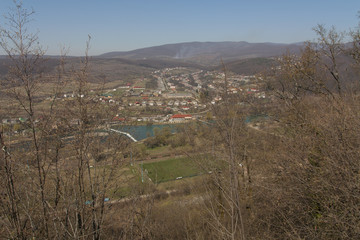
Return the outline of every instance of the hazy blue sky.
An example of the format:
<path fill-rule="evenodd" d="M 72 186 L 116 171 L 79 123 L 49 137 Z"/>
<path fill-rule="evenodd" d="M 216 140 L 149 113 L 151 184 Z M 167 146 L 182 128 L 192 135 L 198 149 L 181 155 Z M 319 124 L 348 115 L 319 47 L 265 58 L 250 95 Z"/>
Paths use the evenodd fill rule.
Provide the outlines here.
<path fill-rule="evenodd" d="M 333 25 L 340 30 L 348 30 L 357 26 L 359 21 L 360 0 L 217 0 L 59 0 L 23 0 L 24 6 L 35 9 L 34 20 L 31 24 L 34 29 L 38 29 L 41 44 L 48 48 L 48 54 L 58 54 L 60 46 L 64 45 L 70 48 L 70 55 L 83 55 L 88 33 L 92 36 L 90 55 L 95 55 L 111 51 L 123 51 L 152 46 L 173 43 L 195 41 L 237 41 L 289 43 L 315 39 L 312 28 L 318 24 L 324 24 L 329 27 Z M 0 14 L 4 16 L 13 5 L 13 0 L 0 0 Z M 0 25 L 4 24 L 4 18 L 0 19 Z"/>

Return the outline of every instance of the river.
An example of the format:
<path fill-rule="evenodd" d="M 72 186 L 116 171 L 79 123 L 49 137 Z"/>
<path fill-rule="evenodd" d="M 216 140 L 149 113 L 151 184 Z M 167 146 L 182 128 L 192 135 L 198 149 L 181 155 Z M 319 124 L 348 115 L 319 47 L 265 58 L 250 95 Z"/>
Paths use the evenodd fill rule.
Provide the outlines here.
<path fill-rule="evenodd" d="M 177 126 L 181 125 L 179 124 L 160 124 L 158 125 L 117 125 L 110 127 L 113 129 L 128 133 L 131 135 L 138 141 L 142 140 L 148 137 L 153 137 L 154 135 L 154 129 L 157 128 L 161 130 L 162 129 L 166 127 L 170 128 L 172 133 L 175 133 L 177 130 Z"/>

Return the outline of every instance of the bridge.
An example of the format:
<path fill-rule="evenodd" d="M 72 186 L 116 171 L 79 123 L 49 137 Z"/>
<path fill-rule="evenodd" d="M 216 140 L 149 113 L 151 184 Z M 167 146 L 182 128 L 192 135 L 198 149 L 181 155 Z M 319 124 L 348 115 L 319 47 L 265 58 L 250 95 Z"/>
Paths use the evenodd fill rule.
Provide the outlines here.
<path fill-rule="evenodd" d="M 110 131 L 118 133 L 125 135 L 135 142 L 138 142 L 133 136 L 126 132 L 118 131 L 120 130 L 112 129 L 110 127 Z"/>

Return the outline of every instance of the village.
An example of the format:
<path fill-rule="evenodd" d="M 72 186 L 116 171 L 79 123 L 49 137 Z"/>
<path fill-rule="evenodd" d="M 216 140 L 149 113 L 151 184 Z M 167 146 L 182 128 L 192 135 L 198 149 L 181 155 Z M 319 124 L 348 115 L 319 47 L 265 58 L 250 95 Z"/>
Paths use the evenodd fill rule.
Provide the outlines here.
<path fill-rule="evenodd" d="M 128 121 L 165 123 L 184 122 L 203 118 L 209 110 L 211 105 L 219 104 L 222 100 L 221 96 L 223 87 L 218 87 L 224 84 L 225 73 L 217 71 L 196 71 L 182 67 L 175 68 L 167 68 L 153 72 L 151 78 L 156 81 L 157 85 L 156 89 L 148 89 L 142 85 L 145 80 L 140 80 L 134 85 L 128 84 L 124 86 L 120 86 L 116 89 L 109 90 L 99 96 L 98 100 L 104 103 L 118 105 L 119 113 L 111 120 L 123 122 Z M 261 82 L 261 77 L 231 74 L 228 80 L 227 94 L 239 94 L 244 93 L 257 98 L 266 98 L 265 92 L 259 90 L 259 81 Z M 122 91 L 122 96 L 117 94 L 119 90 Z"/>
<path fill-rule="evenodd" d="M 94 90 L 90 90 L 88 96 L 71 92 L 58 96 L 58 100 L 71 102 L 77 98 L 90 98 L 95 102 L 108 105 L 117 108 L 117 114 L 110 119 L 103 119 L 108 124 L 128 124 L 136 122 L 139 124 L 158 123 L 156 124 L 180 123 L 198 119 L 199 120 L 204 119 L 211 108 L 211 105 L 221 104 L 222 98 L 225 75 L 223 72 L 217 71 L 198 70 L 181 67 L 176 67 L 153 71 L 151 75 L 137 80 L 133 84 L 126 83 L 115 88 L 103 90 L 100 94 Z M 265 92 L 260 90 L 262 78 L 258 76 L 253 76 L 239 75 L 231 73 L 227 78 L 227 94 L 245 94 L 257 98 L 266 98 Z M 2 125 L 12 126 L 15 133 L 21 128 L 20 125 L 27 120 L 21 117 L 11 118 L 2 119 Z M 44 101 L 50 101 L 53 97 L 49 97 Z M 76 118 L 72 122 L 77 123 Z"/>

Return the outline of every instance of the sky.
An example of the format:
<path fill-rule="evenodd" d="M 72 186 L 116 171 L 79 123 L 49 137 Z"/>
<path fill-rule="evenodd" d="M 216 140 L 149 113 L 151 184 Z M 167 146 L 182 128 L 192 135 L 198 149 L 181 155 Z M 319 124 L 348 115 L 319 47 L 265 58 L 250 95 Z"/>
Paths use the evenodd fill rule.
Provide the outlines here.
<path fill-rule="evenodd" d="M 29 29 L 38 33 L 41 45 L 46 48 L 49 55 L 59 55 L 61 47 L 69 49 L 68 55 L 84 55 L 88 35 L 92 36 L 91 41 L 90 55 L 96 55 L 113 51 L 127 51 L 141 48 L 173 43 L 199 41 L 203 42 L 234 41 L 288 43 L 316 40 L 316 35 L 312 29 L 318 24 L 323 24 L 327 27 L 335 26 L 338 31 L 347 31 L 359 26 L 360 0 L 355 0 L 23 0 L 23 7 L 34 10 L 33 21 L 29 23 Z M 0 0 L 0 27 L 6 26 L 4 16 L 14 7 L 13 0 Z"/>

